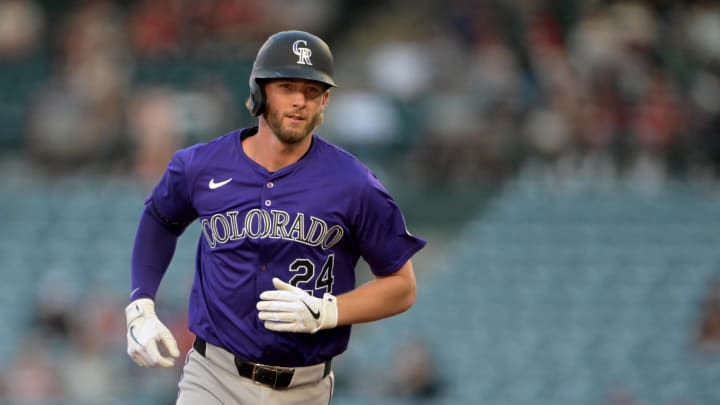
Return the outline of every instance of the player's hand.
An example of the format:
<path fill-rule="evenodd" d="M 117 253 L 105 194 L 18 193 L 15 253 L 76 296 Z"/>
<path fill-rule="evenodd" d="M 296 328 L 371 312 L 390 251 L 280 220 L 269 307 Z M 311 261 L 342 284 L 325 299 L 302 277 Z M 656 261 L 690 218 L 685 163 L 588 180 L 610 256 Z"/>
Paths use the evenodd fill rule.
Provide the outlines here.
<path fill-rule="evenodd" d="M 286 283 L 277 278 L 273 278 L 273 283 L 276 289 L 263 292 L 260 296 L 260 301 L 256 304 L 259 312 L 259 319 L 265 321 L 264 325 L 267 329 L 280 332 L 314 333 L 322 329 L 334 328 L 337 324 L 338 318 L 338 310 L 336 298 L 332 294 L 325 293 L 323 298 L 317 298 L 310 295 L 301 289 Z"/>
<path fill-rule="evenodd" d="M 125 309 L 127 322 L 127 353 L 137 364 L 143 367 L 171 367 L 176 359 L 180 354 L 177 344 L 170 331 L 157 317 L 154 308 L 154 302 L 146 298 L 141 298 L 130 303 Z M 158 344 L 162 345 L 162 349 L 170 356 L 163 355 Z"/>

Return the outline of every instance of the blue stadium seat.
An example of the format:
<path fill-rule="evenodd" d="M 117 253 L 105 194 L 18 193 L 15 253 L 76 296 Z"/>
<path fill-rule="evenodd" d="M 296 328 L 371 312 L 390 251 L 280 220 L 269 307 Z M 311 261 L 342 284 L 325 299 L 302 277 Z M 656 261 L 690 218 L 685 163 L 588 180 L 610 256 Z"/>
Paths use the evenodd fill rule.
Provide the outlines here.
<path fill-rule="evenodd" d="M 627 390 L 642 403 L 670 403 L 677 400 L 698 403 L 718 403 L 718 384 L 709 382 L 720 367 L 693 358 L 692 338 L 701 298 L 709 281 L 720 275 L 720 232 L 720 204 L 688 186 L 672 185 L 655 197 L 627 189 L 583 190 L 563 195 L 527 184 L 534 191 L 530 194 L 523 187 L 510 185 L 492 203 L 490 208 L 466 224 L 441 260 L 443 270 L 421 279 L 418 301 L 402 327 L 424 337 L 436 351 L 438 361 L 449 371 L 449 381 L 473 380 L 476 385 L 450 383 L 448 396 L 459 403 L 508 404 L 606 404 L 614 393 Z M 374 348 L 402 329 L 398 325 L 394 331 L 359 337 Z"/>

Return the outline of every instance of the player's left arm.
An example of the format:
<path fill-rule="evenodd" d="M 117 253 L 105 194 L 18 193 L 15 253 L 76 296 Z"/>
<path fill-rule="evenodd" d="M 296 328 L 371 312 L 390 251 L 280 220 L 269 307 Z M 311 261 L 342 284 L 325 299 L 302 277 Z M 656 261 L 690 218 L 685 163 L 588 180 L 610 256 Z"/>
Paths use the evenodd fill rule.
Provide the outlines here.
<path fill-rule="evenodd" d="M 389 275 L 377 276 L 371 281 L 353 290 L 337 296 L 327 293 L 321 298 L 313 297 L 303 290 L 276 278 L 272 281 L 276 289 L 263 292 L 257 305 L 258 315 L 267 329 L 279 332 L 314 333 L 320 330 L 335 328 L 336 326 L 373 321 L 388 317 L 405 311 L 411 307 L 415 300 L 416 286 L 412 263 L 409 259 L 399 270 Z"/>
<path fill-rule="evenodd" d="M 409 233 L 400 209 L 372 173 L 368 172 L 368 181 L 348 216 L 352 218 L 353 239 L 359 242 L 358 251 L 373 271 L 375 278 L 369 282 L 350 291 L 335 296 L 326 292 L 322 298 L 314 297 L 297 287 L 277 279 L 272 279 L 276 289 L 263 292 L 257 305 L 258 315 L 267 329 L 280 332 L 301 332 L 314 333 L 320 330 L 334 328 L 339 325 L 369 322 L 389 317 L 408 310 L 415 302 L 416 282 L 412 263 L 410 257 L 425 245 L 425 241 L 415 237 Z M 398 263 L 403 263 L 399 268 L 395 267 Z"/>
<path fill-rule="evenodd" d="M 388 275 L 375 276 L 375 279 L 353 290 L 337 296 L 327 293 L 321 298 L 313 297 L 303 290 L 276 278 L 272 280 L 276 289 L 263 292 L 257 304 L 258 316 L 264 322 L 265 328 L 278 332 L 313 333 L 323 329 L 331 329 L 340 325 L 349 325 L 355 323 L 369 322 L 395 315 L 408 310 L 415 302 L 415 275 L 413 271 L 412 263 L 409 259 L 399 270 Z"/>
<path fill-rule="evenodd" d="M 406 311 L 414 304 L 416 295 L 416 281 L 413 268 L 412 261 L 408 260 L 399 270 L 389 275 L 382 276 L 376 275 L 374 279 L 346 293 L 337 296 L 338 312 L 338 325 L 346 325 L 373 321 L 389 317 Z"/>

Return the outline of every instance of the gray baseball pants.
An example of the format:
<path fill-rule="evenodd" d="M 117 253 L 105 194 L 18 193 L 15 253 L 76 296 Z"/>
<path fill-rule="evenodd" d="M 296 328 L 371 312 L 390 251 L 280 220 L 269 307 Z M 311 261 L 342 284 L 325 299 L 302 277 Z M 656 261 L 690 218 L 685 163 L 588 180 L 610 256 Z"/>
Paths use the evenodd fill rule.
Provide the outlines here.
<path fill-rule="evenodd" d="M 284 405 L 288 404 L 319 405 L 327 405 L 331 402 L 335 377 L 332 372 L 323 378 L 325 366 L 321 364 L 312 366 L 295 368 L 289 388 L 278 389 L 257 383 L 248 378 L 239 375 L 232 354 L 221 348 L 207 343 L 204 356 L 194 349 L 188 353 L 182 376 L 178 385 L 178 395 L 176 405 Z"/>

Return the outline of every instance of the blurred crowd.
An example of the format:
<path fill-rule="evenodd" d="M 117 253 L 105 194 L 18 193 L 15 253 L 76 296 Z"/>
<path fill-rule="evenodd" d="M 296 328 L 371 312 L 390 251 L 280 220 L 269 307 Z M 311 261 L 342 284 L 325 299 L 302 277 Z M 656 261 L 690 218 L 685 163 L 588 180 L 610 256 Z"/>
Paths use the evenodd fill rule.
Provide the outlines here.
<path fill-rule="evenodd" d="M 477 2 L 451 1 L 445 24 L 425 42 L 443 69 L 434 72 L 439 81 L 432 86 L 435 92 L 427 96 L 425 135 L 416 151 L 423 156 L 415 161 L 438 183 L 487 177 L 491 181 L 513 175 L 519 166 L 530 167 L 540 176 L 562 177 L 584 175 L 595 182 L 630 177 L 659 183 L 670 177 L 715 177 L 720 157 L 718 132 L 720 128 L 720 40 L 720 3 L 708 1 L 585 1 L 494 2 L 494 6 L 477 7 Z"/>
<path fill-rule="evenodd" d="M 326 29 L 324 18 L 335 8 L 329 1 L 232 1 L 218 0 L 198 2 L 179 0 L 106 1 L 102 0 L 64 2 L 20 0 L 0 1 L 0 64 L 17 67 L 21 74 L 27 60 L 44 66 L 22 98 L 8 95 L 6 105 L 25 99 L 21 130 L 15 145 L 30 164 L 29 170 L 38 169 L 40 174 L 105 173 L 136 176 L 140 179 L 156 180 L 173 151 L 190 143 L 209 139 L 234 129 L 246 115 L 241 109 L 247 90 L 235 91 L 232 87 L 241 82 L 247 87 L 249 66 L 259 45 L 271 32 L 288 27 L 302 26 L 309 30 Z M 202 69 L 202 63 L 214 64 L 212 68 Z M 233 83 L 224 80 L 223 73 L 230 75 Z M 4 81 L 16 80 L 8 74 Z"/>
<path fill-rule="evenodd" d="M 471 187 L 502 182 L 524 167 L 552 179 L 582 176 L 595 182 L 631 178 L 660 183 L 672 178 L 717 180 L 720 170 L 720 3 L 706 0 L 582 1 L 540 0 L 403 0 L 381 1 L 333 0 L 122 0 L 0 0 L 0 142 L 0 160 L 18 163 L 22 172 L 50 176 L 98 173 L 155 182 L 176 148 L 210 139 L 253 122 L 244 105 L 250 66 L 259 45 L 271 34 L 282 29 L 303 29 L 323 36 L 335 51 L 337 83 L 320 134 L 403 179 L 425 187 Z M 58 302 L 40 305 L 13 364 L 3 367 L 1 391 L 9 398 L 36 399 L 64 397 L 87 403 L 123 395 L 119 378 L 142 384 L 145 371 L 131 366 L 124 355 L 124 325 L 118 324 L 117 311 L 124 305 L 98 293 L 90 305 Z M 179 338 L 186 332 L 180 311 L 173 330 Z M 19 117 L 17 133 L 2 119 Z M 172 389 L 178 369 L 165 374 Z M 58 340 L 60 351 L 44 342 Z M 424 359 L 420 350 L 409 357 Z M 419 390 L 435 391 L 433 383 Z M 120 356 L 108 361 L 107 352 Z"/>
<path fill-rule="evenodd" d="M 276 30 L 296 28 L 312 31 L 326 38 L 335 52 L 337 89 L 320 133 L 364 158 L 375 159 L 408 179 L 432 186 L 496 183 L 516 173 L 519 167 L 532 167 L 537 174 L 558 177 L 586 174 L 597 180 L 634 177 L 656 182 L 672 177 L 715 178 L 720 164 L 720 40 L 720 4 L 702 0 L 668 1 L 474 1 L 470 0 L 363 2 L 349 0 L 285 1 L 216 0 L 199 2 L 166 0 L 44 2 L 37 0 L 5 0 L 0 3 L 0 64 L 36 58 L 47 66 L 23 107 L 23 125 L 18 144 L 34 168 L 51 173 L 85 170 L 137 175 L 141 179 L 155 180 L 172 151 L 187 144 L 208 139 L 253 122 L 244 109 L 249 68 L 259 43 Z"/>
<path fill-rule="evenodd" d="M 183 361 L 179 360 L 173 368 L 153 370 L 143 369 L 134 365 L 125 354 L 125 328 L 123 316 L 117 311 L 126 304 L 115 290 L 78 291 L 72 280 L 57 273 L 50 272 L 38 282 L 36 296 L 26 298 L 32 315 L 23 325 L 25 332 L 19 336 L 9 361 L 0 368 L 0 403 L 49 405 L 72 404 L 167 404 L 175 402 L 175 383 L 179 378 Z M 181 351 L 182 360 L 191 347 L 193 336 L 186 327 L 185 312 L 168 304 L 164 315 Z"/>

